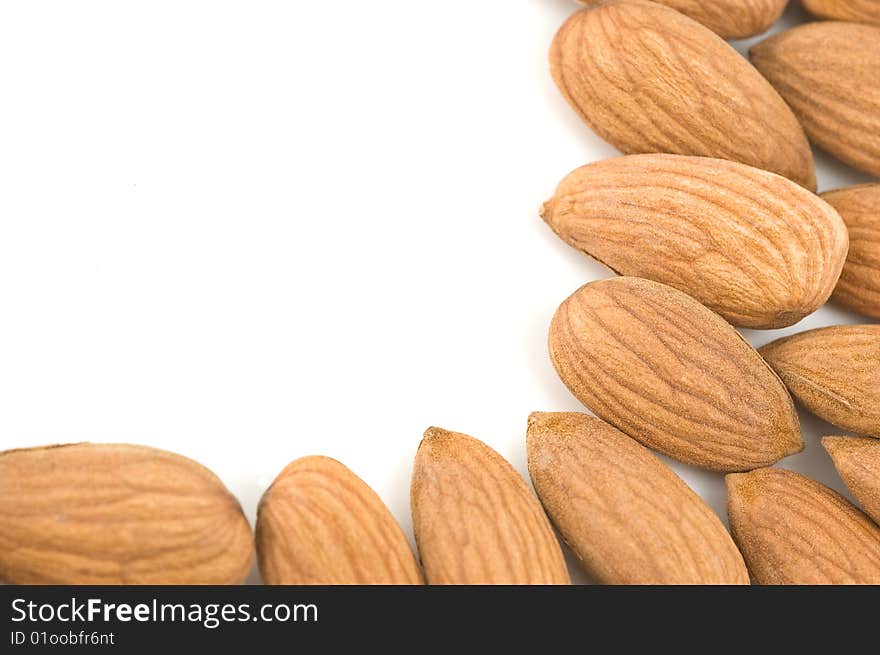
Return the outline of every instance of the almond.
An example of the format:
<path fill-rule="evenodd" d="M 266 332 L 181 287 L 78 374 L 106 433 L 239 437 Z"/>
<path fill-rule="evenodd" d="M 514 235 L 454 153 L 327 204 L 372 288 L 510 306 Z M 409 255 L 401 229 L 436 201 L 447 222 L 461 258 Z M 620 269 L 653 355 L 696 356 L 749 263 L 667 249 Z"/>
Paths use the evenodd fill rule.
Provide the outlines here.
<path fill-rule="evenodd" d="M 800 0 L 805 9 L 818 18 L 845 21 L 876 24 L 880 25 L 880 3 L 876 0 Z"/>
<path fill-rule="evenodd" d="M 754 584 L 880 584 L 880 528 L 842 496 L 822 485 L 794 472 L 769 467 L 742 474 L 727 475 L 729 519 L 732 533 L 746 561 Z"/>
<path fill-rule="evenodd" d="M 804 448 L 793 403 L 783 384 L 753 348 L 723 319 L 685 294 L 669 286 L 639 278 L 621 277 L 588 283 L 563 302 L 552 320 L 549 337 L 550 357 L 560 377 L 572 393 L 595 414 L 643 444 L 682 461 L 702 467 L 721 471 L 748 470 L 771 463 Z"/>
<path fill-rule="evenodd" d="M 340 462 L 323 456 L 310 456 L 293 461 L 278 476 L 264 495 L 259 505 L 256 534 L 258 560 L 263 580 L 272 585 L 306 585 L 381 584 L 404 585 L 422 584 L 421 574 L 405 535 L 389 510 L 370 487 Z"/>
<path fill-rule="evenodd" d="M 880 318 L 880 184 L 866 184 L 822 193 L 822 198 L 837 210 L 848 227 L 850 244 L 849 252 L 840 279 L 832 297 L 834 301 L 852 310 L 871 317 Z"/>
<path fill-rule="evenodd" d="M 456 584 L 569 584 L 570 580 L 557 539 L 539 503 L 522 478 L 500 455 L 480 441 L 469 436 L 436 428 L 428 428 L 416 455 L 412 484 L 412 509 L 416 540 L 428 583 L 433 585 Z"/>
<path fill-rule="evenodd" d="M 875 176 L 880 176 L 880 27 L 841 22 L 817 22 L 803 25 L 771 37 L 755 46 L 750 51 L 751 61 L 786 100 L 800 121 L 811 141 L 844 162 Z"/>
<path fill-rule="evenodd" d="M 538 495 L 553 523 L 596 581 L 607 584 L 749 584 L 749 577 L 743 559 L 718 517 L 671 469 L 647 449 L 601 420 L 582 413 L 534 413 L 529 417 L 527 439 L 529 472 Z"/>
<path fill-rule="evenodd" d="M 169 452 L 132 445 L 79 444 L 0 452 L 0 578 L 12 584 L 229 584 L 241 582 L 249 572 L 253 558 L 253 535 L 237 501 L 211 471 L 189 459 Z"/>
<path fill-rule="evenodd" d="M 570 173 L 559 185 L 553 198 L 545 205 L 541 216 L 563 240 L 621 274 L 647 278 L 678 288 L 737 325 L 753 328 L 776 328 L 792 325 L 824 304 L 835 287 L 846 257 L 848 240 L 846 227 L 834 208 L 786 178 L 741 164 L 720 159 L 661 154 L 625 156 L 584 166 Z"/>
<path fill-rule="evenodd" d="M 657 0 L 659 4 L 668 6 L 697 21 L 725 39 L 741 39 L 763 33 L 779 18 L 789 0 L 715 0 L 708 2 L 701 0 Z M 577 0 L 583 4 L 595 4 L 587 0 Z"/>
<path fill-rule="evenodd" d="M 729 45 L 705 27 L 670 8 L 653 3 L 628 0 L 613 0 L 573 14 L 557 33 L 550 52 L 551 74 L 568 102 L 595 132 L 626 154 L 661 153 L 708 156 L 737 161 L 783 175 L 814 191 L 816 183 L 812 155 L 803 130 L 787 105 L 761 75 Z"/>
<path fill-rule="evenodd" d="M 760 349 L 760 353 L 779 375 L 792 393 L 813 413 L 836 426 L 867 436 L 880 437 L 880 325 L 850 325 L 814 329 L 774 341 Z"/>
<path fill-rule="evenodd" d="M 827 436 L 822 438 L 822 445 L 831 457 L 838 472 L 849 490 L 865 511 L 874 521 L 880 523 L 880 440 L 871 438 L 855 437 Z"/>

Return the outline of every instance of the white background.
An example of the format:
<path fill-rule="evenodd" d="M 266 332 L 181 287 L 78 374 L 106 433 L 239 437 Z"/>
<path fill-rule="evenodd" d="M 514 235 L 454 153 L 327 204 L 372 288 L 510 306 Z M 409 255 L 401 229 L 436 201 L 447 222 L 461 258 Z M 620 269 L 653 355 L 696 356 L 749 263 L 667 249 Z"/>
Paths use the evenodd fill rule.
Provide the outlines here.
<path fill-rule="evenodd" d="M 410 465 L 424 428 L 437 425 L 483 438 L 525 474 L 524 431 L 529 411 L 582 409 L 556 377 L 546 354 L 546 329 L 557 304 L 584 282 L 609 273 L 555 238 L 536 213 L 562 176 L 578 165 L 617 154 L 582 124 L 558 94 L 547 72 L 547 50 L 554 32 L 576 5 L 568 0 L 313 2 L 151 2 L 3 3 L 0 18 L 0 448 L 86 440 L 139 443 L 181 452 L 214 469 L 238 497 L 252 522 L 260 495 L 283 466 L 300 455 L 320 453 L 339 458 L 377 490 L 409 534 Z M 843 490 L 816 437 L 837 430 L 802 414 L 808 450 L 782 463 Z M 675 464 L 675 468 L 724 516 L 723 477 Z M 864 320 L 827 307 L 791 330 L 747 334 L 756 343 L 816 325 Z M 818 174 L 822 190 L 868 179 L 819 155 Z M 786 15 L 787 25 L 804 17 L 795 6 Z"/>

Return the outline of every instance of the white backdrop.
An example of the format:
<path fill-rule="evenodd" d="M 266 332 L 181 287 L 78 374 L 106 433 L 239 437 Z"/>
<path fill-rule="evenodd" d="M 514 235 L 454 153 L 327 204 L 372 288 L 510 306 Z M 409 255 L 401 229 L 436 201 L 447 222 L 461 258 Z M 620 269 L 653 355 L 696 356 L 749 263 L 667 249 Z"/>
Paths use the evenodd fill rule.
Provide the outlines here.
<path fill-rule="evenodd" d="M 409 473 L 421 433 L 433 424 L 485 439 L 525 474 L 524 433 L 529 411 L 582 409 L 556 377 L 546 354 L 546 329 L 557 304 L 584 282 L 609 273 L 557 239 L 536 215 L 562 175 L 578 165 L 617 154 L 582 124 L 558 94 L 547 72 L 547 50 L 555 30 L 576 6 L 568 0 L 313 2 L 151 2 L 3 3 L 0 12 L 0 448 L 86 440 L 140 443 L 181 452 L 214 469 L 238 497 L 252 521 L 260 494 L 285 464 L 302 455 L 319 453 L 337 457 L 374 487 L 409 533 Z M 782 463 L 843 490 L 817 436 L 838 431 L 801 413 L 808 449 Z M 724 516 L 722 476 L 675 464 L 677 470 Z M 817 325 L 862 321 L 851 313 L 825 308 L 792 329 L 746 334 L 754 344 Z M 821 190 L 868 179 L 819 154 L 818 175 Z M 804 18 L 796 6 L 786 13 L 787 24 Z"/>

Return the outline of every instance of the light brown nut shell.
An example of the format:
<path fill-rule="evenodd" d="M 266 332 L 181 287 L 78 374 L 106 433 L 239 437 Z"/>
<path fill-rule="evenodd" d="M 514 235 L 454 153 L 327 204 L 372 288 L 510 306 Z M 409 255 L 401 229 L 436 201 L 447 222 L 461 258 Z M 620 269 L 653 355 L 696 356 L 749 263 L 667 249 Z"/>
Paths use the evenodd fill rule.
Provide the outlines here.
<path fill-rule="evenodd" d="M 745 559 L 755 584 L 880 584 L 880 528 L 842 496 L 815 481 L 793 472 L 774 468 L 727 476 L 729 519 L 732 533 Z"/>
<path fill-rule="evenodd" d="M 670 468 L 643 446 L 601 420 L 585 414 L 567 412 L 563 413 L 534 413 L 529 417 L 527 439 L 529 471 L 536 490 L 548 514 L 565 541 L 579 557 L 588 573 L 599 583 L 610 584 L 749 584 L 749 577 L 742 557 L 719 518 Z"/>
<path fill-rule="evenodd" d="M 237 501 L 214 474 L 193 460 L 169 452 L 140 446 L 80 443 L 71 445 L 15 450 L 0 454 L 0 580 L 15 584 L 235 584 L 245 580 L 253 560 L 253 535 Z"/>
<path fill-rule="evenodd" d="M 414 531 L 428 584 L 570 584 L 570 578 L 557 540 L 539 502 L 520 475 L 497 453 L 482 442 L 469 436 L 436 428 L 428 428 L 416 455 L 411 489 Z"/>
<path fill-rule="evenodd" d="M 776 340 L 762 347 L 759 351 L 779 375 L 789 389 L 812 413 L 837 426 L 867 436 L 880 437 L 880 325 L 847 325 L 814 329 Z"/>
<path fill-rule="evenodd" d="M 647 278 L 681 289 L 735 325 L 753 328 L 778 328 L 794 324 L 823 305 L 833 291 L 844 264 L 848 243 L 847 227 L 833 207 L 784 177 L 741 164 L 720 159 L 661 154 L 624 156 L 583 166 L 567 175 L 542 210 L 542 217 L 563 240 L 621 274 Z"/>
<path fill-rule="evenodd" d="M 724 320 L 682 292 L 662 284 L 638 278 L 620 277 L 588 283 L 573 294 L 557 309 L 549 332 L 550 357 L 559 375 L 571 392 L 598 416 L 645 445 L 690 464 L 721 471 L 746 470 L 765 466 L 804 448 L 793 403 L 784 385 L 755 350 Z"/>
<path fill-rule="evenodd" d="M 710 2 L 703 0 L 657 0 L 658 3 L 672 8 L 700 23 L 725 39 L 742 39 L 763 33 L 779 18 L 789 0 L 714 0 Z M 582 5 L 597 4 L 590 0 L 578 0 Z M 871 0 L 862 0 L 870 4 Z"/>
<path fill-rule="evenodd" d="M 822 198 L 839 212 L 848 228 L 850 244 L 849 253 L 837 286 L 832 297 L 834 301 L 852 310 L 871 317 L 880 318 L 880 184 L 875 183 L 834 190 L 822 194 Z"/>
<path fill-rule="evenodd" d="M 844 162 L 875 176 L 880 176 L 880 27 L 852 23 L 816 22 L 799 26 L 771 37 L 753 47 L 750 52 L 751 61 L 772 84 L 791 107 L 811 141 Z"/>
<path fill-rule="evenodd" d="M 865 23 L 880 25 L 880 3 L 876 0 L 800 0 L 805 9 L 817 17 L 824 19 Z"/>
<path fill-rule="evenodd" d="M 865 512 L 880 525 L 880 440 L 871 438 L 859 437 L 827 436 L 822 438 L 822 445 L 831 457 L 842 480 Z"/>
<path fill-rule="evenodd" d="M 422 585 L 422 576 L 406 537 L 393 516 L 375 492 L 343 464 L 329 457 L 311 456 L 295 460 L 282 471 L 264 495 L 259 506 L 256 534 L 258 560 L 263 580 L 268 584 L 301 585 L 334 585 L 365 584 Z"/>
<path fill-rule="evenodd" d="M 561 28 L 553 41 L 550 54 L 551 73 L 558 87 L 573 108 L 596 133 L 626 154 L 661 153 L 707 156 L 737 161 L 782 175 L 814 191 L 816 187 L 813 159 L 805 134 L 790 109 L 765 79 L 727 43 L 703 26 L 667 6 L 635 0 L 612 0 L 573 14 Z"/>

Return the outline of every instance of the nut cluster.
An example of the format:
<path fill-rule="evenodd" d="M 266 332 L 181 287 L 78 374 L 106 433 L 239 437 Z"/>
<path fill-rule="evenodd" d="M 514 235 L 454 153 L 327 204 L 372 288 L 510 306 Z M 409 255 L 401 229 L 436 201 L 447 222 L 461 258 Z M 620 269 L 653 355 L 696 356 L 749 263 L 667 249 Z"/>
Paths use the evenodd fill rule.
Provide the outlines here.
<path fill-rule="evenodd" d="M 880 584 L 880 324 L 823 327 L 784 337 L 756 351 L 736 330 L 791 327 L 830 300 L 867 317 L 880 319 L 880 183 L 817 193 L 811 142 L 850 166 L 880 177 L 880 3 L 873 0 L 802 0 L 818 19 L 768 38 L 753 48 L 747 61 L 722 39 L 758 35 L 778 19 L 786 0 L 607 0 L 575 12 L 559 30 L 550 49 L 550 72 L 563 96 L 586 124 L 624 154 L 568 173 L 540 215 L 563 241 L 606 265 L 617 276 L 584 284 L 561 303 L 549 327 L 549 358 L 567 389 L 594 415 L 569 412 L 532 413 L 525 440 L 531 487 L 502 456 L 474 437 L 437 428 L 428 428 L 415 456 L 410 498 L 418 561 L 401 527 L 375 492 L 343 464 L 327 457 L 304 457 L 286 466 L 262 497 L 254 532 L 237 502 L 218 478 L 203 466 L 180 455 L 133 445 L 76 444 L 0 452 L 0 581 L 22 584 L 235 584 L 246 578 L 256 556 L 264 582 L 277 584 L 570 584 L 557 533 L 595 581 L 607 584 Z M 819 418 L 858 436 L 824 436 L 822 444 L 861 509 L 818 482 L 773 464 L 805 448 L 793 397 Z M 711 509 L 652 450 L 687 464 L 726 474 L 730 533 Z"/>

